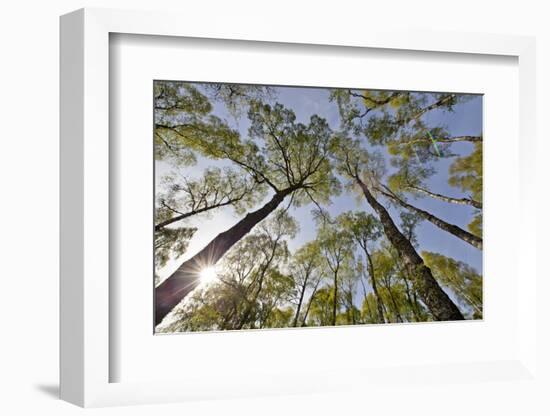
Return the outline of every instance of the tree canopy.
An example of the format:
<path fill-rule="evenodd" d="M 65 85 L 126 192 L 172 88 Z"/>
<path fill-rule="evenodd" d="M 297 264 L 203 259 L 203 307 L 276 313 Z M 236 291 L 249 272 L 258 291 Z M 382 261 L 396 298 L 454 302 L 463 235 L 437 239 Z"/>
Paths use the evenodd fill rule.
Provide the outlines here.
<path fill-rule="evenodd" d="M 483 318 L 481 262 L 482 236 L 482 145 L 480 97 L 465 94 L 343 89 L 313 89 L 232 84 L 156 81 L 154 87 L 156 188 L 155 193 L 155 330 L 169 332 L 417 322 Z M 454 121 L 458 108 L 472 120 Z M 446 247 L 438 247 L 436 241 L 445 241 Z"/>

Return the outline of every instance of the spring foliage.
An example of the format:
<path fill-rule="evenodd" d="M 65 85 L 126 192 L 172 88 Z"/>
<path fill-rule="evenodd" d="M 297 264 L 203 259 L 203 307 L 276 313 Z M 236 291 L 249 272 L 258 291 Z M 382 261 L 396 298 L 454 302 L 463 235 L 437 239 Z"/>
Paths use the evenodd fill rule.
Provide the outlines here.
<path fill-rule="evenodd" d="M 282 196 L 266 215 L 224 252 L 215 267 L 217 276 L 208 282 L 193 281 L 194 287 L 156 329 L 161 332 L 250 329 L 315 326 L 423 322 L 439 319 L 433 307 L 447 301 L 432 297 L 447 296 L 465 318 L 478 319 L 483 317 L 482 276 L 475 268 L 447 254 L 424 250 L 420 231 L 425 217 L 395 200 L 435 200 L 441 204 L 456 204 L 471 217 L 465 226 L 474 236 L 482 237 L 482 136 L 452 136 L 445 125 L 433 124 L 430 113 L 450 114 L 473 97 L 460 94 L 338 89 L 329 92 L 327 102 L 339 116 L 338 126 L 330 126 L 326 119 L 315 113 L 300 121 L 293 109 L 277 102 L 277 88 L 228 84 L 203 84 L 157 81 L 154 86 L 155 124 L 154 128 L 155 160 L 164 167 L 157 183 L 155 219 L 155 272 L 162 275 L 165 265 L 187 259 L 191 242 L 220 212 L 244 222 L 273 195 Z M 306 229 L 294 218 L 298 208 L 311 210 L 313 229 Z M 342 194 L 356 197 L 356 205 L 335 208 L 335 202 Z M 448 186 L 446 195 L 433 187 L 434 178 L 443 178 Z M 428 292 L 420 280 L 428 278 L 444 290 Z M 309 238 L 295 239 L 302 231 Z M 449 171 L 439 169 L 444 160 Z M 446 231 L 432 228 L 434 234 Z"/>

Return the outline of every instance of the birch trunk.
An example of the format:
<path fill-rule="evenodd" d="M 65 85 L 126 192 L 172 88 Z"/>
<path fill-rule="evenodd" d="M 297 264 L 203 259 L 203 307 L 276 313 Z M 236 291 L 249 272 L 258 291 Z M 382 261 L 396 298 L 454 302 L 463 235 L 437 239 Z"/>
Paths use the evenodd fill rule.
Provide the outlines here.
<path fill-rule="evenodd" d="M 276 193 L 271 200 L 259 209 L 248 214 L 231 228 L 217 235 L 210 243 L 194 256 L 185 262 L 169 277 L 158 286 L 155 291 L 155 325 L 159 324 L 168 313 L 183 300 L 185 296 L 198 286 L 201 270 L 218 262 L 224 254 L 256 225 L 264 219 L 279 206 L 286 196 L 292 193 L 294 189 L 290 188 Z"/>
<path fill-rule="evenodd" d="M 306 277 L 302 286 L 299 301 L 296 310 L 295 316 L 293 322 L 293 327 L 297 327 L 298 319 L 299 319 L 299 315 L 301 311 L 301 307 L 303 302 L 304 296 L 305 293 L 308 280 L 308 277 Z"/>
<path fill-rule="evenodd" d="M 413 246 L 399 230 L 387 210 L 374 197 L 364 182 L 357 175 L 354 179 L 361 188 L 366 199 L 369 204 L 377 213 L 383 226 L 386 236 L 402 258 L 413 280 L 413 285 L 415 289 L 436 320 L 442 321 L 463 320 L 464 318 L 461 312 L 439 285 L 433 276 L 431 271 L 425 264 Z"/>
<path fill-rule="evenodd" d="M 376 299 L 377 305 L 377 309 L 378 317 L 381 323 L 385 323 L 385 320 L 383 308 L 383 303 L 378 291 L 377 285 L 374 272 L 374 267 L 371 256 L 365 246 L 364 251 L 366 255 L 368 264 L 369 272 L 371 280 L 371 285 Z"/>
<path fill-rule="evenodd" d="M 399 204 L 403 207 L 415 212 L 425 219 L 431 222 L 438 227 L 473 246 L 482 251 L 482 239 L 453 224 L 451 224 L 433 215 L 428 212 L 409 204 L 392 194 L 385 192 L 381 193 Z"/>
<path fill-rule="evenodd" d="M 482 203 L 478 201 L 468 198 L 456 198 L 450 197 L 436 193 L 430 191 L 419 187 L 413 186 L 408 187 L 420 193 L 445 202 L 463 205 L 467 205 L 472 206 L 478 209 L 482 209 Z"/>

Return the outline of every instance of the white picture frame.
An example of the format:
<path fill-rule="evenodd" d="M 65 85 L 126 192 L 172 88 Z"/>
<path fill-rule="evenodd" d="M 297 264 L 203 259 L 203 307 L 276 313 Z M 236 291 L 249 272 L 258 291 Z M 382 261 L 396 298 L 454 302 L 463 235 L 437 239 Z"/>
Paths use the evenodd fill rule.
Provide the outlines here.
<path fill-rule="evenodd" d="M 353 379 L 360 388 L 381 380 L 386 384 L 403 377 L 423 383 L 443 382 L 450 379 L 481 384 L 485 380 L 530 381 L 537 384 L 536 345 L 536 300 L 535 239 L 536 219 L 528 208 L 534 204 L 531 176 L 535 168 L 535 43 L 533 38 L 503 35 L 409 31 L 403 32 L 378 29 L 359 30 L 352 25 L 337 33 L 329 34 L 323 28 L 310 24 L 307 31 L 290 28 L 282 32 L 279 26 L 265 22 L 260 26 L 240 27 L 240 34 L 222 20 L 206 26 L 203 19 L 185 19 L 186 25 L 181 25 L 184 16 L 171 13 L 126 11 L 99 9 L 83 9 L 61 17 L 61 340 L 61 398 L 82 407 L 167 402 L 212 398 L 250 397 L 269 394 L 292 394 L 341 390 L 352 387 L 341 379 Z M 258 380 L 242 380 L 230 386 L 206 378 L 148 382 L 111 382 L 110 366 L 115 357 L 110 349 L 110 310 L 112 299 L 109 295 L 110 260 L 109 255 L 110 222 L 109 205 L 110 172 L 109 143 L 109 36 L 114 33 L 259 42 L 310 45 L 433 52 L 443 54 L 504 55 L 517 58 L 519 70 L 519 113 L 520 215 L 518 233 L 518 261 L 524 272 L 517 291 L 518 341 L 516 352 L 504 360 L 469 363 L 442 362 L 438 365 L 418 363 L 414 368 L 370 368 L 367 375 L 362 368 L 331 369 L 324 380 L 318 373 L 290 374 L 283 372 Z"/>

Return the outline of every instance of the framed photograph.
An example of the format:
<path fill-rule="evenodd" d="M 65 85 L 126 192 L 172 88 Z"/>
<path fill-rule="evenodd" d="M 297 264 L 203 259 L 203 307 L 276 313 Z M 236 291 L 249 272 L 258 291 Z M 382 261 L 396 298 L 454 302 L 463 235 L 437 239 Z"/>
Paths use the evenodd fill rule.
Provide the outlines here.
<path fill-rule="evenodd" d="M 488 382 L 536 383 L 536 288 L 534 216 L 530 214 L 530 178 L 534 168 L 534 39 L 521 37 L 466 34 L 348 30 L 329 36 L 313 23 L 308 34 L 292 29 L 281 33 L 276 26 L 244 27 L 239 36 L 223 25 L 210 26 L 172 14 L 86 9 L 61 17 L 61 398 L 81 406 L 96 406 L 339 391 L 383 391 L 389 383 L 401 392 L 413 385 L 458 382 L 484 387 Z"/>
<path fill-rule="evenodd" d="M 155 217 L 155 332 L 168 333 L 195 331 L 262 329 L 483 319 L 482 240 L 482 95 L 469 94 L 215 83 L 154 80 Z M 405 198 L 420 199 L 423 209 Z M 454 197 L 457 188 L 468 196 Z M 427 250 L 431 247 L 446 254 Z"/>

